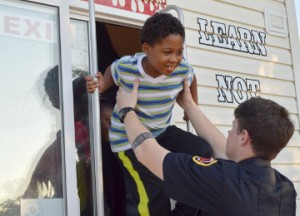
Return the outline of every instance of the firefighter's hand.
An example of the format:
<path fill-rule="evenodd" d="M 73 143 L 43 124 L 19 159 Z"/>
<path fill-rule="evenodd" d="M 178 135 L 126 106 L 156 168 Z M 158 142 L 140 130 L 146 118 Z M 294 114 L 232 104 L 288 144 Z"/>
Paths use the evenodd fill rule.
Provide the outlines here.
<path fill-rule="evenodd" d="M 195 103 L 192 97 L 190 89 L 188 83 L 187 79 L 185 80 L 184 81 L 184 87 L 183 89 L 179 94 L 176 100 L 177 100 L 177 102 L 183 110 L 187 110 L 190 106 L 195 104 Z"/>
<path fill-rule="evenodd" d="M 133 89 L 131 92 L 127 92 L 126 90 L 121 87 L 119 89 L 117 93 L 117 98 L 116 96 L 117 102 L 117 106 L 118 110 L 120 110 L 125 107 L 131 107 L 135 108 L 136 107 L 138 95 L 139 79 L 135 79 L 133 87 Z"/>

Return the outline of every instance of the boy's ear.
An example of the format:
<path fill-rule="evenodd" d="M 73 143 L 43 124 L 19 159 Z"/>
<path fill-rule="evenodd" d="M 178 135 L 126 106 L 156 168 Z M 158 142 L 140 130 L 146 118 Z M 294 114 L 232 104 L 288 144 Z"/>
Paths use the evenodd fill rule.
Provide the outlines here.
<path fill-rule="evenodd" d="M 148 52 L 149 46 L 147 43 L 143 43 L 142 46 L 142 50 L 147 56 Z"/>

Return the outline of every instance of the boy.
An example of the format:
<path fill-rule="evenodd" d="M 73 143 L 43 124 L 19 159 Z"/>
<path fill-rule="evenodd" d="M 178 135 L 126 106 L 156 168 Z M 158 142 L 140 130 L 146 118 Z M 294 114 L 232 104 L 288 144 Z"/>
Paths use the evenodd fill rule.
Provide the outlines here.
<path fill-rule="evenodd" d="M 106 71 L 103 78 L 99 73 L 96 75 L 98 79 L 98 83 L 90 77 L 86 77 L 86 84 L 88 92 L 92 93 L 98 87 L 100 93 L 104 92 L 107 88 L 114 84 L 120 86 L 129 91 L 133 89 L 133 82 L 137 77 L 140 81 L 138 103 L 135 110 L 140 119 L 162 146 L 173 152 L 181 152 L 193 155 L 197 154 L 209 158 L 212 154 L 212 150 L 209 144 L 201 138 L 180 129 L 174 126 L 170 126 L 171 117 L 174 104 L 179 93 L 183 88 L 183 80 L 188 79 L 194 100 L 197 102 L 197 87 L 196 78 L 191 67 L 185 60 L 182 55 L 185 36 L 184 28 L 178 19 L 167 13 L 158 13 L 147 19 L 142 29 L 140 41 L 142 46 L 143 53 L 138 53 L 133 56 L 126 56 L 114 62 Z M 126 184 L 126 201 L 127 215 L 152 215 L 157 216 L 161 215 L 165 216 L 170 215 L 170 200 L 165 194 L 162 187 L 162 182 L 141 164 L 137 161 L 130 144 L 127 138 L 123 122 L 124 117 L 129 110 L 123 109 L 119 117 L 117 108 L 115 107 L 112 117 L 109 134 L 112 151 L 116 152 L 124 168 L 124 173 Z M 185 212 L 184 215 L 190 215 Z"/>

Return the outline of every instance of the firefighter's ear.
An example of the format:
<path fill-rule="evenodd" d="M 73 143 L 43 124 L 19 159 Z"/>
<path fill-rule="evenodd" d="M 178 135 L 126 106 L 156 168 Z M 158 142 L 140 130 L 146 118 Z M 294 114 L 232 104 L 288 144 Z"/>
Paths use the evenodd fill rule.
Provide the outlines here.
<path fill-rule="evenodd" d="M 245 143 L 250 143 L 251 141 L 248 131 L 244 129 L 243 131 L 242 129 L 241 135 L 240 133 L 242 145 L 247 144 Z"/>

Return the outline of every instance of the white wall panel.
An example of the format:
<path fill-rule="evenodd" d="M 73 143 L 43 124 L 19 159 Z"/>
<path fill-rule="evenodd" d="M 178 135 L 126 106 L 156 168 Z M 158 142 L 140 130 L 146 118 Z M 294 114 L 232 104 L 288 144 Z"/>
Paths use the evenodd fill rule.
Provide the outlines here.
<path fill-rule="evenodd" d="M 300 182 L 300 166 L 295 164 L 284 165 L 280 164 L 272 164 L 273 167 L 279 171 L 284 175 L 286 176 L 291 180 L 296 182 Z"/>
<path fill-rule="evenodd" d="M 209 48 L 213 50 L 218 49 L 221 51 L 234 55 L 237 53 L 234 51 L 226 49 L 220 49 L 215 47 L 207 46 L 199 44 L 199 38 L 200 36 L 199 31 L 199 27 L 197 23 L 197 17 L 193 17 L 193 19 L 189 22 L 192 23 L 197 24 L 194 29 L 186 28 L 186 44 L 190 47 L 195 47 L 205 49 L 209 49 Z M 288 52 L 290 57 L 291 54 L 289 48 L 290 50 L 290 45 L 288 39 L 286 38 L 275 36 L 267 35 L 266 38 L 266 48 L 268 52 L 268 54 L 272 53 L 274 55 L 277 51 L 279 55 L 280 53 L 281 52 Z M 248 53 L 240 52 L 236 52 L 243 55 L 245 55 L 248 57 L 259 59 L 261 56 L 254 55 L 250 55 L 250 57 Z M 253 28 L 251 29 L 250 27 L 246 26 L 239 26 L 241 27 L 253 30 L 256 30 Z M 265 30 L 264 29 L 260 29 L 256 31 L 262 32 Z M 237 26 L 232 22 L 229 23 L 229 24 Z M 289 59 L 284 61 L 289 62 L 292 61 Z M 269 61 L 268 57 L 264 57 L 268 59 Z M 289 57 L 284 57 L 287 58 Z"/>
<path fill-rule="evenodd" d="M 220 48 L 201 44 L 199 44 L 199 34 L 197 30 L 193 31 L 186 31 L 187 35 L 186 36 L 186 43 L 188 52 L 191 48 L 199 49 L 198 52 L 205 52 L 207 51 L 228 54 L 228 58 L 235 58 L 235 56 L 245 57 L 245 59 L 250 59 L 262 61 L 267 62 L 277 63 L 281 64 L 290 65 L 292 64 L 291 55 L 291 53 L 289 49 L 284 49 L 273 46 L 269 46 L 268 41 L 266 46 L 267 52 L 267 56 L 261 56 L 233 50 Z M 279 41 L 275 41 L 273 42 L 277 44 L 281 42 Z"/>
<path fill-rule="evenodd" d="M 260 89 L 261 91 L 257 93 L 258 95 L 265 94 L 271 95 L 288 97 L 289 99 L 290 100 L 296 97 L 295 91 L 295 87 L 293 82 L 284 80 L 274 79 L 264 77 L 260 77 L 256 75 L 255 76 L 251 75 L 247 75 L 238 73 L 233 73 L 209 69 L 207 68 L 194 68 L 197 79 L 197 82 L 199 86 L 198 92 L 201 91 L 202 86 L 205 86 L 217 88 L 218 86 L 218 82 L 216 79 L 216 75 L 229 76 L 234 78 L 235 77 L 241 77 L 246 83 L 248 79 L 259 80 L 260 84 Z M 289 105 L 291 104 L 287 104 L 285 105 Z M 199 95 L 201 96 L 200 92 Z M 281 104 L 284 105 L 286 104 Z"/>
<path fill-rule="evenodd" d="M 299 130 L 295 130 L 295 131 L 290 141 L 289 142 L 288 146 L 295 146 L 300 148 L 300 132 Z"/>
<path fill-rule="evenodd" d="M 267 5 L 271 5 L 272 8 L 278 10 L 285 10 L 284 4 L 284 1 L 277 2 L 279 1 L 274 1 L 271 3 L 270 4 L 270 0 L 255 0 L 249 1 L 231 0 L 219 0 L 217 1 L 222 2 L 238 6 L 244 8 L 251 9 L 257 11 L 263 11 L 266 6 Z"/>
<path fill-rule="evenodd" d="M 287 165 L 295 163 L 296 164 L 300 164 L 300 156 L 299 158 L 300 152 L 300 148 L 298 147 L 294 147 L 288 146 L 284 148 L 272 162 L 274 164 L 287 164 Z M 300 173 L 299 174 L 300 176 Z"/>
<path fill-rule="evenodd" d="M 211 68 L 222 71 L 231 71 L 237 73 L 241 73 L 245 74 L 262 76 L 267 77 L 273 77 L 277 79 L 289 80 L 293 80 L 294 78 L 292 69 L 290 65 L 280 64 L 275 64 L 277 62 L 265 61 L 263 57 L 260 61 L 254 59 L 243 57 L 237 55 L 233 57 L 218 51 L 222 49 L 217 49 L 214 51 L 209 50 L 205 50 L 205 51 L 201 49 L 188 47 L 187 54 L 187 58 L 190 63 L 194 66 L 204 67 Z M 273 60 L 276 60 L 275 56 Z"/>

